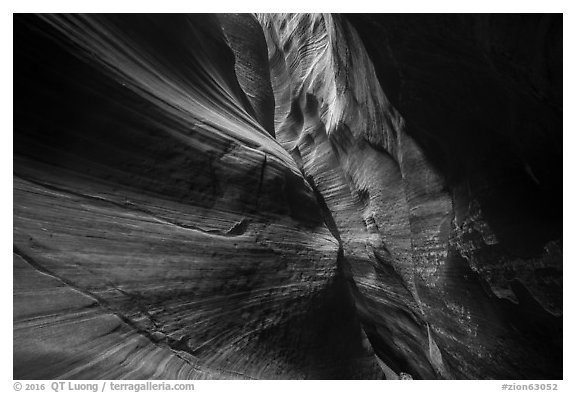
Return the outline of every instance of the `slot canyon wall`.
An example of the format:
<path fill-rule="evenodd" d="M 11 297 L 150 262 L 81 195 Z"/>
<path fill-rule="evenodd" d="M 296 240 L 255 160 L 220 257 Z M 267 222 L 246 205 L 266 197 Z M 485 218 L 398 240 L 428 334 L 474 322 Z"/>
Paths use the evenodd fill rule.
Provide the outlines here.
<path fill-rule="evenodd" d="M 562 379 L 562 15 L 387 15 L 383 14 L 53 15 L 14 15 L 14 251 L 13 370 L 15 379 L 396 379 L 404 372 L 417 379 Z"/>

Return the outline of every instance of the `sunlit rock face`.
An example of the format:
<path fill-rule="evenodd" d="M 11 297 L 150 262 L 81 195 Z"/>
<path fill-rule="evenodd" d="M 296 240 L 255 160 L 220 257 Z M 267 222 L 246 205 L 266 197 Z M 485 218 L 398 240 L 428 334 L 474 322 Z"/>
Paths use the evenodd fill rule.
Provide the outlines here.
<path fill-rule="evenodd" d="M 14 16 L 14 378 L 84 379 L 289 378 L 396 378 L 407 373 L 415 379 L 462 378 L 562 378 L 562 121 L 561 16 L 454 16 L 246 14 L 242 15 L 68 15 Z"/>

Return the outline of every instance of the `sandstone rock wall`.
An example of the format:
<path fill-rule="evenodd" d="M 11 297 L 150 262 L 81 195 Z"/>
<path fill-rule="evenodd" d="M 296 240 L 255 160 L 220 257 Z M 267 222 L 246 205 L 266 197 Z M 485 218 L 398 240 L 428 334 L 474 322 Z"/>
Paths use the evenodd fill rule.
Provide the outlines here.
<path fill-rule="evenodd" d="M 557 172 L 539 181 L 533 171 L 548 173 L 559 167 L 561 131 L 558 103 L 558 54 L 545 43 L 558 44 L 558 22 L 553 15 L 523 20 L 474 16 L 436 16 L 352 15 L 345 17 L 327 15 L 260 15 L 267 38 L 276 104 L 276 135 L 324 200 L 338 232 L 362 324 L 380 358 L 396 372 L 406 371 L 420 378 L 539 378 L 561 375 L 561 217 L 558 213 L 561 188 Z M 526 31 L 536 42 L 533 65 L 513 57 L 530 46 L 519 42 Z M 479 27 L 469 38 L 464 33 L 469 25 Z M 399 113 L 387 98 L 388 91 L 395 99 Z M 505 25 L 507 21 L 519 27 L 515 30 Z"/>
<path fill-rule="evenodd" d="M 16 49 L 14 175 L 14 378 L 41 378 L 374 378 L 382 375 L 373 352 L 361 329 L 350 297 L 337 271 L 338 244 L 324 225 L 314 194 L 288 153 L 268 133 L 262 109 L 245 96 L 259 86 L 248 87 L 237 80 L 238 67 L 219 19 L 211 16 L 47 15 L 15 17 Z M 253 28 L 256 19 L 229 16 L 228 24 Z M 254 80 L 266 81 L 267 74 L 253 74 Z M 247 81 L 250 69 L 243 68 L 243 75 Z M 243 38 L 252 43 L 250 33 Z"/>
<path fill-rule="evenodd" d="M 561 16 L 233 14 L 227 15 L 15 15 L 14 21 L 14 378 L 130 378 L 314 378 L 395 378 L 407 372 L 415 379 L 464 378 L 562 378 L 562 255 Z"/>

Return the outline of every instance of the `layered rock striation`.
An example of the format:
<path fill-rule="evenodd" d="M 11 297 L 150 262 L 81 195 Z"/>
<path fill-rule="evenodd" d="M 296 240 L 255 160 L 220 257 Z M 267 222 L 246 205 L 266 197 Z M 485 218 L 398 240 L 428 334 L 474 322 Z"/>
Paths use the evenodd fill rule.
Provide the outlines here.
<path fill-rule="evenodd" d="M 17 15 L 14 19 L 14 101 L 14 379 L 41 379 L 184 379 L 397 378 L 401 372 L 418 379 L 455 378 L 562 378 L 562 319 L 561 140 L 561 70 L 558 17 L 520 18 L 511 29 L 505 19 L 474 16 L 350 16 L 298 14 L 236 15 Z M 529 31 L 536 56 L 529 45 L 518 48 L 518 37 Z"/>
<path fill-rule="evenodd" d="M 313 191 L 289 155 L 258 121 L 256 113 L 264 113 L 246 95 L 250 84 L 237 82 L 235 58 L 218 18 L 203 16 L 45 16 L 15 18 L 17 78 L 15 82 L 14 211 L 14 378 L 164 378 L 373 378 L 382 375 L 373 352 L 362 332 L 349 295 L 338 273 L 338 244 L 324 225 Z M 246 15 L 227 21 L 243 25 Z"/>
<path fill-rule="evenodd" d="M 561 231 L 558 211 L 561 188 L 557 173 L 541 181 L 533 174 L 558 165 L 561 124 L 556 94 L 558 73 L 557 52 L 535 53 L 535 68 L 527 74 L 541 79 L 542 90 L 552 96 L 549 101 L 519 83 L 524 60 L 507 59 L 505 64 L 480 57 L 487 47 L 504 51 L 518 44 L 513 37 L 503 42 L 496 41 L 510 30 L 498 19 L 485 21 L 480 17 L 439 17 L 353 16 L 349 17 L 364 33 L 363 40 L 348 19 L 329 15 L 263 15 L 259 17 L 267 36 L 276 104 L 276 137 L 293 157 L 327 205 L 339 236 L 355 295 L 357 311 L 380 359 L 397 372 L 404 370 L 420 378 L 522 378 L 559 376 L 561 372 Z M 534 25 L 539 26 L 537 41 L 557 43 L 558 23 L 550 16 L 519 22 L 518 35 Z M 456 26 L 464 31 L 466 22 L 480 24 L 485 29 L 465 41 Z M 402 117 L 383 93 L 392 84 Z M 538 154 L 544 154 L 549 162 L 544 166 Z M 499 106 L 509 97 L 511 102 L 504 109 Z M 479 48 L 475 40 L 487 39 Z M 511 63 L 520 70 L 504 68 Z M 362 43 L 369 43 L 370 53 Z"/>

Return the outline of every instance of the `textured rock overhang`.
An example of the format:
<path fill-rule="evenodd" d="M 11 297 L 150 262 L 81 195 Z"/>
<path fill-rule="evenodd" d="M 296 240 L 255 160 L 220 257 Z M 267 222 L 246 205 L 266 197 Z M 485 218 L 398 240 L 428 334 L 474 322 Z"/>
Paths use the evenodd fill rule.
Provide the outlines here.
<path fill-rule="evenodd" d="M 14 378 L 23 379 L 346 378 L 397 378 L 401 372 L 418 379 L 562 379 L 562 15 L 411 15 L 237 14 L 221 15 L 14 15 Z"/>

